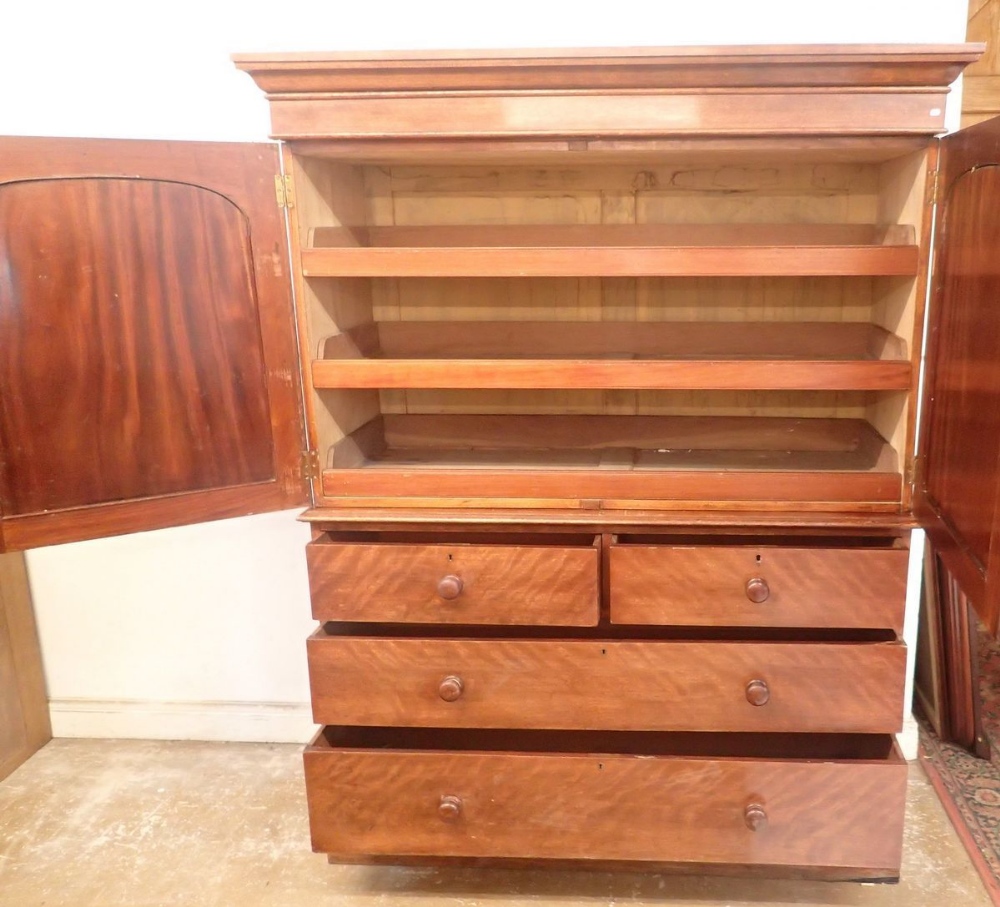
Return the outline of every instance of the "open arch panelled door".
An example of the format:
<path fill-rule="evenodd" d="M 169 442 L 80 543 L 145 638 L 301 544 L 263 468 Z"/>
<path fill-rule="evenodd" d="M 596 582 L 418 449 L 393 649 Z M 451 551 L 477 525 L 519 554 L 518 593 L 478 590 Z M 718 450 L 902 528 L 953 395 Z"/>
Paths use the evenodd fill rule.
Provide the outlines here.
<path fill-rule="evenodd" d="M 18 549 L 303 505 L 309 498 L 301 473 L 302 417 L 284 221 L 273 190 L 280 164 L 274 145 L 5 138 L 0 145 L 0 336 L 0 549 Z"/>
<path fill-rule="evenodd" d="M 1000 621 L 1000 119 L 993 119 L 944 138 L 939 172 L 936 242 L 925 379 L 923 432 L 918 463 L 916 510 L 942 563 L 994 636 Z"/>

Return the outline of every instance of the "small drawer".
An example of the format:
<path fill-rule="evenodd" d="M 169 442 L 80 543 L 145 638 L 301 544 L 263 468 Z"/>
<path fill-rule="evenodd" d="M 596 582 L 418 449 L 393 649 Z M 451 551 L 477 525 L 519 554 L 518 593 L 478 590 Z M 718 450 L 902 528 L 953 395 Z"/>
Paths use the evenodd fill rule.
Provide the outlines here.
<path fill-rule="evenodd" d="M 821 739 L 760 738 L 755 735 L 711 735 L 711 753 L 689 735 L 566 735 L 500 731 L 501 740 L 450 733 L 326 727 L 304 754 L 313 848 L 346 859 L 400 856 L 506 858 L 706 864 L 814 869 L 828 877 L 887 879 L 899 876 L 907 767 L 892 739 L 886 736 Z"/>
<path fill-rule="evenodd" d="M 612 623 L 642 625 L 889 629 L 902 634 L 909 551 L 903 548 L 818 548 L 644 544 L 617 544 L 610 549 L 610 612 Z"/>
<path fill-rule="evenodd" d="M 317 724 L 384 726 L 712 731 L 896 733 L 902 725 L 906 648 L 898 642 L 845 643 L 733 642 L 378 638 L 333 636 L 321 629 L 307 641 L 314 717 Z"/>
<path fill-rule="evenodd" d="M 599 551 L 595 537 L 582 537 L 578 543 L 548 544 L 511 543 L 465 544 L 459 541 L 418 544 L 391 542 L 360 543 L 341 542 L 325 537 L 307 545 L 307 561 L 314 618 L 321 621 L 384 622 L 501 625 L 595 626 L 599 619 Z"/>

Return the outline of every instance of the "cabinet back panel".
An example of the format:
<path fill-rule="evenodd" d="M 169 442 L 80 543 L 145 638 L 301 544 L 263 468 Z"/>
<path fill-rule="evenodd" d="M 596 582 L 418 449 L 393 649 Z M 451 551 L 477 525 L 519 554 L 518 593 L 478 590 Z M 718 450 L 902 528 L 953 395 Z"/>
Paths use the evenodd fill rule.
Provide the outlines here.
<path fill-rule="evenodd" d="M 373 195 L 391 195 L 391 210 L 379 207 L 377 225 L 557 223 L 875 223 L 878 211 L 878 169 L 870 164 L 786 164 L 782 166 L 708 166 L 695 162 L 686 164 L 621 167 L 508 168 L 498 167 L 394 167 Z"/>
<path fill-rule="evenodd" d="M 232 202 L 215 192 L 182 183 L 157 180 L 88 178 L 18 181 L 0 187 L 0 317 L 4 327 L 4 353 L 0 364 L 0 441 L 5 454 L 0 480 L 0 506 L 7 516 L 271 480 L 276 472 L 248 217 Z"/>

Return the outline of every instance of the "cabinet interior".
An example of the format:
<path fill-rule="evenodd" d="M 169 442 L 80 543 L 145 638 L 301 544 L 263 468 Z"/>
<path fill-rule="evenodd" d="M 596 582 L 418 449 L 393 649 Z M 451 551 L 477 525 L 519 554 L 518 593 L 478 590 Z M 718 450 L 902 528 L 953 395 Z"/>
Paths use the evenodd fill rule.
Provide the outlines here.
<path fill-rule="evenodd" d="M 906 506 L 922 313 L 926 179 L 932 153 L 873 139 L 855 146 L 772 146 L 767 152 L 739 150 L 630 153 L 564 152 L 521 157 L 504 154 L 422 161 L 400 150 L 394 159 L 346 159 L 305 144 L 287 154 L 296 193 L 291 215 L 301 254 L 296 267 L 313 429 L 322 471 L 322 503 L 389 498 L 508 506 L 581 506 L 596 498 L 602 507 L 688 507 L 692 501 L 723 501 L 728 507 L 897 510 Z"/>

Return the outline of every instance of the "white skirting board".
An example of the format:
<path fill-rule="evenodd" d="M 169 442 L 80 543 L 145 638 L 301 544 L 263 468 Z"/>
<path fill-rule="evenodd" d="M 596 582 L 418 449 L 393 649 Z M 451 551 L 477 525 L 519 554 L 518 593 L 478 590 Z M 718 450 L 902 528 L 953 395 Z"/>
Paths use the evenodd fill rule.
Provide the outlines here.
<path fill-rule="evenodd" d="M 309 703 L 259 702 L 169 702 L 130 700 L 50 699 L 50 711 L 54 737 L 224 741 L 233 742 L 277 742 L 306 743 L 315 731 Z"/>
<path fill-rule="evenodd" d="M 907 713 L 904 718 L 902 731 L 897 736 L 897 741 L 903 756 L 908 761 L 914 761 L 918 756 L 919 736 L 918 725 L 912 714 Z"/>

